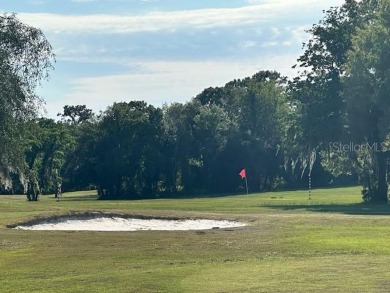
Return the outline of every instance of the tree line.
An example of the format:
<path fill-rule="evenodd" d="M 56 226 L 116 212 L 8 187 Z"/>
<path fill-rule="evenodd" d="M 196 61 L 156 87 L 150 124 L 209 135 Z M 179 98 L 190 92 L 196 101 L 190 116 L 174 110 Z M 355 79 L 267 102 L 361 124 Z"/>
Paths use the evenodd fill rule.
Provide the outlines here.
<path fill-rule="evenodd" d="M 358 1 L 348 0 L 341 6 L 324 11 L 324 17 L 308 31 L 311 37 L 303 46 L 303 52 L 294 66 L 300 71 L 295 78 L 289 79 L 274 71 L 261 71 L 250 77 L 230 81 L 225 86 L 207 88 L 187 102 L 156 107 L 143 101 L 116 102 L 101 113 L 94 113 L 84 105 L 65 105 L 58 121 L 37 117 L 39 102 L 34 90 L 41 79 L 46 77 L 56 58 L 41 31 L 20 23 L 15 15 L 6 14 L 0 17 L 0 69 L 1 135 L 0 180 L 4 191 L 25 192 L 30 200 L 36 200 L 39 193 L 53 193 L 60 183 L 65 190 L 97 188 L 102 199 L 126 198 L 138 198 L 207 193 L 222 194 L 244 192 L 245 184 L 238 174 L 245 167 L 250 192 L 294 188 L 307 188 L 309 174 L 315 186 L 330 186 L 340 184 L 362 184 L 363 201 L 386 203 L 388 190 L 389 126 L 390 88 L 390 0 L 368 0 Z"/>

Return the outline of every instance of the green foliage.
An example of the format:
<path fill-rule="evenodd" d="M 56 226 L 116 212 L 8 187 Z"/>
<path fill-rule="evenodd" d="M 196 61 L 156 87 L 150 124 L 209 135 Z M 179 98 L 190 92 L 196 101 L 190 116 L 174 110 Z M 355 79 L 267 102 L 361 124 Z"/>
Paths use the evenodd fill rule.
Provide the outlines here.
<path fill-rule="evenodd" d="M 277 72 L 258 72 L 254 77 L 234 81 L 221 88 L 206 90 L 186 104 L 173 104 L 159 109 L 139 101 L 116 103 L 110 107 L 98 117 L 80 124 L 72 122 L 76 136 L 76 148 L 68 157 L 64 169 L 65 176 L 64 183 L 70 188 L 94 186 L 98 187 L 101 198 L 133 198 L 171 194 L 181 192 L 189 194 L 197 192 L 231 193 L 239 190 L 242 182 L 237 173 L 244 167 L 248 169 L 248 178 L 252 190 L 267 190 L 279 187 L 286 182 L 283 178 L 283 153 L 280 149 L 284 128 L 285 117 L 291 111 L 285 97 L 285 89 L 286 81 Z"/>
<path fill-rule="evenodd" d="M 79 177 L 85 183 L 98 185 L 101 198 L 133 198 L 142 195 L 152 195 L 157 192 L 162 162 L 161 148 L 162 118 L 162 111 L 142 102 L 133 101 L 128 103 L 116 103 L 107 109 L 95 123 L 83 123 L 78 130 L 77 145 L 74 155 L 70 158 L 70 162 L 66 168 L 68 175 Z M 72 166 L 74 174 L 68 174 Z"/>
<path fill-rule="evenodd" d="M 23 149 L 22 151 L 21 144 L 24 122 L 37 114 L 41 101 L 35 93 L 35 89 L 42 79 L 46 78 L 54 60 L 54 56 L 50 45 L 40 30 L 21 23 L 14 14 L 4 14 L 0 16 L 0 127 L 0 173 L 2 173 L 2 185 L 10 176 L 9 172 L 23 172 L 24 166 Z"/>
<path fill-rule="evenodd" d="M 367 7 L 371 7 L 371 1 L 359 1 L 348 0 L 340 7 L 333 7 L 326 11 L 324 18 L 307 31 L 312 37 L 304 46 L 305 51 L 297 60 L 302 73 L 290 83 L 290 97 L 297 110 L 301 129 L 299 144 L 304 146 L 310 151 L 316 148 L 325 149 L 330 142 L 339 141 L 343 133 L 345 111 L 342 94 L 343 88 L 341 79 L 345 71 L 344 65 L 347 59 L 347 52 L 351 47 L 353 33 L 367 21 L 371 18 L 371 13 Z"/>
<path fill-rule="evenodd" d="M 214 104 L 198 106 L 198 112 L 193 118 L 193 135 L 197 150 L 195 154 L 196 161 L 199 163 L 198 167 L 199 171 L 198 176 L 198 189 L 216 192 L 224 189 L 223 185 L 225 180 L 221 176 L 222 170 L 227 166 L 221 159 L 225 152 L 230 139 L 237 131 L 237 124 L 231 119 L 223 108 Z M 237 173 L 232 170 L 233 174 Z"/>
<path fill-rule="evenodd" d="M 70 105 L 65 105 L 63 108 L 63 113 L 58 113 L 57 116 L 61 116 L 62 120 L 68 123 L 75 125 L 77 125 L 92 118 L 93 114 L 91 109 L 86 108 L 86 105 L 78 105 L 74 106 Z"/>
<path fill-rule="evenodd" d="M 206 105 L 216 105 L 223 109 L 234 127 L 228 131 L 225 151 L 221 153 L 221 161 L 217 163 L 223 168 L 214 167 L 217 172 L 212 176 L 217 179 L 219 174 L 224 174 L 219 180 L 227 185 L 225 190 L 220 186 L 218 190 L 233 191 L 237 189 L 237 173 L 245 166 L 248 170 L 249 185 L 255 190 L 269 190 L 276 186 L 275 181 L 280 181 L 277 177 L 284 176 L 282 168 L 283 153 L 280 149 L 282 142 L 286 125 L 285 117 L 291 113 L 291 108 L 286 101 L 285 92 L 286 79 L 276 72 L 268 71 L 260 71 L 253 76 L 240 80 L 235 80 L 226 84 L 224 88 L 207 89 L 194 99 Z M 226 161 L 231 162 L 226 165 Z"/>
<path fill-rule="evenodd" d="M 26 123 L 25 146 L 25 157 L 27 165 L 26 174 L 30 174 L 30 181 L 36 181 L 41 192 L 45 194 L 54 192 L 59 182 L 61 182 L 61 170 L 64 164 L 68 152 L 72 151 L 74 147 L 74 138 L 71 136 L 69 127 L 61 122 L 55 122 L 53 119 L 41 118 L 40 119 L 32 120 Z"/>
<path fill-rule="evenodd" d="M 343 83 L 344 87 L 344 95 L 348 116 L 349 127 L 352 139 L 358 143 L 366 144 L 368 152 L 364 164 L 371 163 L 370 167 L 364 170 L 361 177 L 364 185 L 363 196 L 366 201 L 383 202 L 388 202 L 388 189 L 386 167 L 389 153 L 384 146 L 390 129 L 390 121 L 387 114 L 390 109 L 390 103 L 388 97 L 388 93 L 390 89 L 390 44 L 389 40 L 390 34 L 388 30 L 390 18 L 389 0 L 378 1 L 378 7 L 374 12 L 371 21 L 357 30 L 352 39 L 352 46 L 347 55 L 347 61 L 345 65 L 346 73 Z"/>
<path fill-rule="evenodd" d="M 163 152 L 166 158 L 164 172 L 165 176 L 164 191 L 175 194 L 174 193 L 183 191 L 190 193 L 193 189 L 193 175 L 196 169 L 200 164 L 196 158 L 196 146 L 194 142 L 194 130 L 192 118 L 197 112 L 195 105 L 191 103 L 183 104 L 175 103 L 169 106 L 165 105 L 163 108 L 163 119 L 164 137 Z"/>
<path fill-rule="evenodd" d="M 290 97 L 298 115 L 298 146 L 303 147 L 303 152 L 320 152 L 322 156 L 322 165 L 335 175 L 347 172 L 357 174 L 364 187 L 363 196 L 364 201 L 387 202 L 386 162 L 387 154 L 383 148 L 389 129 L 388 117 L 384 114 L 390 111 L 387 96 L 389 80 L 387 80 L 388 50 L 386 18 L 387 1 L 346 1 L 344 5 L 327 10 L 324 18 L 309 31 L 313 37 L 305 46 L 305 52 L 298 60 L 300 67 L 304 69 L 299 77 L 294 79 L 290 88 Z M 347 145 L 352 144 L 363 146 L 358 150 L 341 151 L 332 147 L 337 142 Z"/>
<path fill-rule="evenodd" d="M 98 162 L 96 155 L 96 149 L 98 145 L 98 141 L 101 135 L 97 125 L 96 119 L 91 121 L 87 121 L 82 123 L 76 127 L 71 127 L 72 134 L 75 142 L 75 146 L 72 151 L 68 153 L 62 169 L 63 171 L 63 178 L 62 182 L 64 190 L 80 190 L 91 187 L 96 180 L 96 166 Z"/>

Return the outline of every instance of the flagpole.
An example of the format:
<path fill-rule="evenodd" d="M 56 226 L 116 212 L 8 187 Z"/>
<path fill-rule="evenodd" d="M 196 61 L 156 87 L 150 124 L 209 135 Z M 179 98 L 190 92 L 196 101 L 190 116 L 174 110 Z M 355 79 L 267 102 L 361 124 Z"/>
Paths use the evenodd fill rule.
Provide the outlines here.
<path fill-rule="evenodd" d="M 249 194 L 248 190 L 248 186 L 246 173 L 246 169 L 245 168 L 243 169 L 239 172 L 239 174 L 243 180 L 245 177 L 246 188 L 247 194 Z"/>

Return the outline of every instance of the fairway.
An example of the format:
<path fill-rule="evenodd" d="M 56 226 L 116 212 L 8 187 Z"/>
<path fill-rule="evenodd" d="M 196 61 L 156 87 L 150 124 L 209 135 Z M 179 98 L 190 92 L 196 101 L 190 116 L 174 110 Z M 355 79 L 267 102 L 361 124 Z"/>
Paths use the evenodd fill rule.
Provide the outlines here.
<path fill-rule="evenodd" d="M 52 196 L 44 196 L 37 202 L 27 202 L 24 196 L 0 196 L 0 292 L 390 292 L 390 210 L 389 206 L 361 205 L 360 187 L 313 190 L 310 202 L 306 191 L 297 191 L 218 197 L 204 197 L 127 201 L 98 201 L 94 192 L 65 193 L 59 203 Z M 31 231 L 10 229 L 6 226 L 38 218 L 84 212 L 120 213 L 143 216 L 225 220 L 236 220 L 249 224 L 245 227 L 196 231 L 146 231 L 124 232 L 68 231 Z"/>

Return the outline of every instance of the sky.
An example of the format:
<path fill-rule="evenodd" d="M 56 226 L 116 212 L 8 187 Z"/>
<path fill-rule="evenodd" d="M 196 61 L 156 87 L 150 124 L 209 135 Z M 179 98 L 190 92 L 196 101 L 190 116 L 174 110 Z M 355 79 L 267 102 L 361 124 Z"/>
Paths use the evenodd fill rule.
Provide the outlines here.
<path fill-rule="evenodd" d="M 50 78 L 37 89 L 38 93 L 46 102 L 44 115 L 53 119 L 62 110 L 64 105 L 85 105 L 96 113 L 103 111 L 115 102 L 142 100 L 157 107 L 176 102 L 186 102 L 206 88 L 221 86 L 232 80 L 251 76 L 261 70 L 275 70 L 290 78 L 297 74 L 292 68 L 302 51 L 302 44 L 311 37 L 305 31 L 324 17 L 323 11 L 333 6 L 341 6 L 345 0 L 152 0 L 0 0 L 0 12 L 14 12 L 22 22 L 41 29 L 53 48 L 56 58 L 55 69 L 50 72 Z"/>

